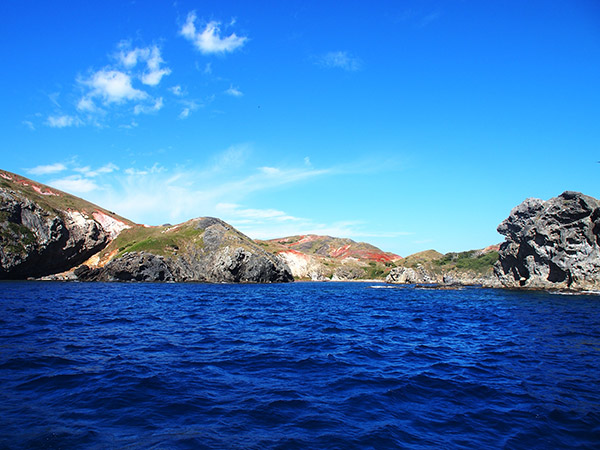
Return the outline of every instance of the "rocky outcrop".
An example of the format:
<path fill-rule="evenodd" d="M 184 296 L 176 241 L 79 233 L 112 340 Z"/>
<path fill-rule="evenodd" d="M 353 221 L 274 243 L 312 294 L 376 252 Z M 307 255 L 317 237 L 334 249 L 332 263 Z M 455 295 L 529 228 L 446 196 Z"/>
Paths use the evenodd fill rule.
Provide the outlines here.
<path fill-rule="evenodd" d="M 110 239 L 110 231 L 105 230 L 103 226 L 93 218 L 72 210 L 58 211 L 35 201 L 18 191 L 0 186 L 0 279 L 21 279 L 29 277 L 38 277 L 63 271 L 82 263 L 92 255 L 106 246 Z"/>
<path fill-rule="evenodd" d="M 499 250 L 499 259 L 494 268 L 495 273 L 502 285 L 511 288 L 592 290 L 600 290 L 600 201 L 577 192 L 568 191 L 547 201 L 536 199 L 528 199 L 512 210 L 508 218 L 499 225 L 498 231 L 507 238 Z"/>
<path fill-rule="evenodd" d="M 144 242 L 152 242 L 156 249 L 144 251 L 128 251 L 112 260 L 102 267 L 81 266 L 74 273 L 79 280 L 86 281 L 171 281 L 184 282 L 188 281 L 201 282 L 257 282 L 264 283 L 294 281 L 290 269 L 280 258 L 266 252 L 255 244 L 247 237 L 218 218 L 200 218 L 175 226 L 151 227 L 144 230 L 151 234 Z M 134 248 L 137 243 L 127 242 Z M 112 246 L 119 245 L 117 240 Z M 158 251 L 166 254 L 154 254 Z M 160 238 L 164 243 L 158 244 Z"/>
<path fill-rule="evenodd" d="M 144 252 L 127 253 L 122 256 L 111 261 L 102 268 L 91 268 L 85 265 L 79 267 L 73 272 L 79 281 L 172 281 L 183 282 L 187 281 L 206 282 L 252 282 L 265 283 L 294 281 L 288 267 L 280 261 L 274 260 L 265 255 L 252 253 L 242 248 L 233 249 L 225 248 L 211 255 L 207 258 L 192 260 L 181 258 L 169 258 Z"/>
<path fill-rule="evenodd" d="M 91 268 L 86 265 L 82 265 L 75 269 L 74 274 L 79 280 L 86 281 L 174 281 L 174 277 L 169 266 L 163 257 L 143 252 L 138 252 L 134 253 L 128 253 L 119 258 L 112 260 L 105 266 L 101 268 Z"/>
<path fill-rule="evenodd" d="M 404 267 L 398 267 L 392 269 L 386 278 L 386 282 L 398 284 L 429 284 L 442 282 L 442 278 L 422 268 L 416 268 L 416 269 Z"/>
<path fill-rule="evenodd" d="M 397 267 L 392 269 L 386 278 L 386 283 L 399 284 L 438 285 L 449 286 L 471 286 L 494 287 L 500 287 L 499 282 L 490 269 L 483 272 L 478 272 L 474 270 L 461 269 L 454 266 L 447 269 L 442 266 L 435 266 L 429 263 L 428 268 L 422 265 L 418 265 L 415 267 Z"/>

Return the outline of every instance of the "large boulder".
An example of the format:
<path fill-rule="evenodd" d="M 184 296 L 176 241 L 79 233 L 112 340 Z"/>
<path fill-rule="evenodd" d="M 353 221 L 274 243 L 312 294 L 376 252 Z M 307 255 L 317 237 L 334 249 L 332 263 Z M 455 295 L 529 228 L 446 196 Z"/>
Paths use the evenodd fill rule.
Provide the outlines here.
<path fill-rule="evenodd" d="M 498 231 L 507 238 L 500 248 L 499 259 L 494 268 L 494 272 L 503 286 L 511 288 L 592 290 L 600 289 L 600 201 L 577 192 L 568 191 L 547 201 L 529 198 L 512 210 L 508 218 L 499 225 Z"/>

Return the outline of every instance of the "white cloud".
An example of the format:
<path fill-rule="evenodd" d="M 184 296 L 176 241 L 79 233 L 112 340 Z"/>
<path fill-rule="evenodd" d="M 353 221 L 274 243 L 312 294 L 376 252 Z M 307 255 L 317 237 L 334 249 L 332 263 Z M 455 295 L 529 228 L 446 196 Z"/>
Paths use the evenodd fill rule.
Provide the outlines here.
<path fill-rule="evenodd" d="M 21 122 L 23 123 L 22 124 L 29 128 L 31 131 L 35 130 L 35 128 L 34 124 L 30 121 L 25 120 Z"/>
<path fill-rule="evenodd" d="M 85 187 L 84 180 L 93 185 L 110 176 L 111 183 L 101 183 L 102 189 L 94 191 L 89 200 L 120 213 L 135 221 L 152 224 L 160 224 L 165 222 L 178 223 L 194 217 L 219 214 L 217 204 L 240 204 L 240 201 L 252 193 L 298 182 L 327 173 L 329 170 L 295 169 L 278 169 L 277 174 L 268 175 L 259 169 L 250 174 L 238 170 L 248 151 L 244 145 L 231 147 L 216 158 L 213 165 L 199 169 L 180 167 L 168 170 L 157 165 L 147 168 L 139 168 L 133 167 L 92 179 L 88 176 L 82 176 L 60 180 L 60 186 L 73 190 Z M 291 216 L 281 211 L 266 209 L 240 207 L 231 210 L 231 216 L 240 220 L 268 220 L 281 223 L 287 223 L 297 220 Z M 82 186 L 66 186 L 77 183 Z"/>
<path fill-rule="evenodd" d="M 97 177 L 98 175 L 111 173 L 120 169 L 113 163 L 109 163 L 95 170 L 93 170 L 88 166 L 76 168 L 73 170 L 80 173 L 86 177 Z"/>
<path fill-rule="evenodd" d="M 60 163 L 53 163 L 55 164 L 44 165 L 40 165 L 30 169 L 26 169 L 27 173 L 34 175 L 44 175 L 56 173 L 66 170 L 68 168 L 64 164 Z"/>
<path fill-rule="evenodd" d="M 116 70 L 103 69 L 96 72 L 87 80 L 81 82 L 93 89 L 89 95 L 92 97 L 100 97 L 106 103 L 121 103 L 127 100 L 142 100 L 147 98 L 148 94 L 140 90 L 133 88 L 131 77 L 129 74 Z"/>
<path fill-rule="evenodd" d="M 196 48 L 204 54 L 222 54 L 230 52 L 242 47 L 248 39 L 248 37 L 238 36 L 234 33 L 225 37 L 221 37 L 220 22 L 214 21 L 207 23 L 203 31 L 198 32 L 195 25 L 196 17 L 195 12 L 189 12 L 186 22 L 180 30 L 180 34 L 194 44 Z"/>
<path fill-rule="evenodd" d="M 186 119 L 193 111 L 197 110 L 200 106 L 199 104 L 192 100 L 186 101 L 188 100 L 181 101 L 181 103 L 185 106 L 179 115 L 180 120 L 181 119 Z"/>
<path fill-rule="evenodd" d="M 169 89 L 173 94 L 177 96 L 181 96 L 185 94 L 184 93 L 182 87 L 179 85 L 177 85 L 170 88 Z"/>
<path fill-rule="evenodd" d="M 131 49 L 131 44 L 127 41 L 123 41 L 117 46 L 121 49 L 116 57 L 120 64 L 129 70 L 134 69 L 138 63 L 146 63 L 146 70 L 138 76 L 144 85 L 155 86 L 159 84 L 163 76 L 171 74 L 171 69 L 167 67 L 160 67 L 164 62 L 161 56 L 160 50 L 156 45 L 148 47 Z"/>
<path fill-rule="evenodd" d="M 289 235 L 313 233 L 352 238 L 358 240 L 370 237 L 396 237 L 408 234 L 401 232 L 364 232 L 365 222 L 343 220 L 333 223 L 321 223 L 309 218 L 297 217 L 287 211 L 274 208 L 262 208 L 258 205 L 244 205 L 245 201 L 253 192 L 264 191 L 325 175 L 339 173 L 332 169 L 315 169 L 302 165 L 296 168 L 260 167 L 251 172 L 237 170 L 244 163 L 251 149 L 246 145 L 237 145 L 227 149 L 215 157 L 206 168 L 178 167 L 167 169 L 157 164 L 147 167 L 130 167 L 122 171 L 113 163 L 108 163 L 96 168 L 88 166 L 76 167 L 71 174 L 56 179 L 49 183 L 53 187 L 79 195 L 84 195 L 88 199 L 140 223 L 161 224 L 166 222 L 179 223 L 195 217 L 206 216 L 220 217 L 253 238 L 274 238 Z M 37 172 L 56 173 L 68 168 L 63 164 L 58 163 L 31 169 Z"/>
<path fill-rule="evenodd" d="M 51 127 L 56 128 L 63 128 L 73 126 L 77 126 L 81 125 L 81 120 L 77 117 L 66 115 L 61 115 L 59 116 L 49 116 L 47 119 L 46 124 Z"/>
<path fill-rule="evenodd" d="M 141 78 L 142 83 L 151 86 L 157 86 L 160 82 L 162 77 L 171 73 L 170 69 L 157 69 L 159 70 L 150 71 L 143 74 Z"/>
<path fill-rule="evenodd" d="M 85 87 L 86 91 L 76 105 L 77 111 L 86 114 L 86 123 L 97 123 L 98 116 L 107 112 L 98 106 L 99 103 L 107 107 L 133 102 L 135 105 L 133 110 L 134 114 L 147 113 L 152 113 L 161 109 L 163 105 L 162 97 L 154 98 L 147 92 L 133 85 L 139 80 L 143 85 L 154 87 L 158 85 L 163 77 L 171 73 L 171 69 L 165 66 L 158 45 L 141 48 L 131 48 L 130 41 L 123 41 L 118 44 L 119 52 L 113 57 L 117 62 L 91 73 L 87 78 L 78 78 L 79 84 Z M 78 124 L 84 123 L 79 119 Z"/>
<path fill-rule="evenodd" d="M 286 214 L 285 212 L 274 209 L 266 209 L 244 208 L 237 204 L 227 203 L 218 203 L 215 208 L 219 213 L 223 214 L 229 218 L 244 219 L 245 223 L 259 222 L 261 223 L 266 220 L 279 222 L 298 221 L 302 220 L 302 219 Z"/>
<path fill-rule="evenodd" d="M 64 178 L 53 180 L 48 183 L 51 186 L 69 193 L 79 194 L 88 193 L 98 189 L 98 185 L 93 181 L 82 177 L 78 175 L 73 175 Z"/>
<path fill-rule="evenodd" d="M 212 63 L 210 62 L 208 62 L 205 67 L 203 71 L 204 74 L 208 75 L 212 74 Z"/>
<path fill-rule="evenodd" d="M 99 109 L 94 103 L 91 97 L 87 96 L 86 97 L 82 97 L 79 101 L 76 107 L 78 111 L 83 112 L 88 112 L 90 113 L 97 112 Z"/>
<path fill-rule="evenodd" d="M 243 92 L 240 91 L 239 88 L 231 86 L 225 91 L 225 94 L 236 97 L 240 97 L 243 96 Z"/>
<path fill-rule="evenodd" d="M 139 115 L 137 114 L 144 113 L 153 113 L 159 111 L 163 106 L 164 105 L 162 96 L 161 98 L 156 99 L 154 103 L 149 105 L 145 104 L 139 104 L 134 107 L 134 114 Z"/>
<path fill-rule="evenodd" d="M 337 51 L 335 52 L 329 52 L 317 58 L 317 63 L 322 66 L 328 68 L 340 68 L 347 71 L 356 71 L 360 69 L 362 65 L 362 61 L 358 58 L 351 55 L 345 51 Z"/>

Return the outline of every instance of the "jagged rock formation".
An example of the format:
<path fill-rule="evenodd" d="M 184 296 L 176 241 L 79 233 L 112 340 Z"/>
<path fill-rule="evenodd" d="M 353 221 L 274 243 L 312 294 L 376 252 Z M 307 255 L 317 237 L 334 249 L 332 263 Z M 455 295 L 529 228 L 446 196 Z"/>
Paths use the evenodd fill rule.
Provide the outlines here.
<path fill-rule="evenodd" d="M 82 201 L 62 192 L 53 190 L 11 173 L 0 171 L 0 279 L 22 279 L 30 277 L 39 277 L 67 270 L 81 263 L 105 247 L 118 231 L 129 226 L 126 222 L 106 211 L 89 203 Z M 69 208 L 69 205 L 79 209 Z"/>
<path fill-rule="evenodd" d="M 441 278 L 421 267 L 415 268 L 399 267 L 391 270 L 386 278 L 386 282 L 400 284 L 426 284 L 437 283 L 441 281 Z"/>
<path fill-rule="evenodd" d="M 547 201 L 529 198 L 512 210 L 508 218 L 499 225 L 498 232 L 506 236 L 506 241 L 501 245 L 498 262 L 495 266 L 495 273 L 504 287 L 513 288 L 595 290 L 600 289 L 600 201 L 577 192 L 568 191 Z"/>

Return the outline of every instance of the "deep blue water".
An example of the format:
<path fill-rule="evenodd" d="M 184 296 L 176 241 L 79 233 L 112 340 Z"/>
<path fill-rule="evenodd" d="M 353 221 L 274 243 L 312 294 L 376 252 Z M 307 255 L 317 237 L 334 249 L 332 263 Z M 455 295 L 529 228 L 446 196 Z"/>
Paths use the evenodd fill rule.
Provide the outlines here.
<path fill-rule="evenodd" d="M 506 448 L 511 449 L 600 448 L 600 297 L 558 295 L 475 289 L 449 291 L 373 288 L 363 283 L 301 283 L 276 285 L 135 284 L 0 282 L 0 448 L 97 449 L 454 449 Z"/>

